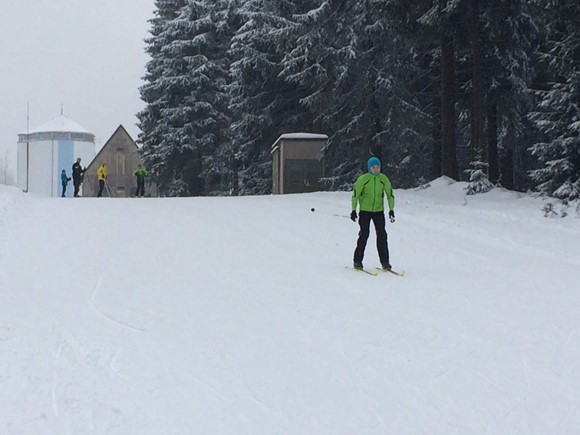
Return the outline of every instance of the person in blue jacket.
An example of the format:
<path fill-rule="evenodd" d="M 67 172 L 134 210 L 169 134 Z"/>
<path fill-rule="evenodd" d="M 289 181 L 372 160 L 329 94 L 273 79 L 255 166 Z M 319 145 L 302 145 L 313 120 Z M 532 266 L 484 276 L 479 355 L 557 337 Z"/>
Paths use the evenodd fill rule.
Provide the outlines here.
<path fill-rule="evenodd" d="M 64 168 L 61 173 L 62 193 L 61 197 L 65 197 L 66 191 L 67 186 L 69 181 L 71 181 L 71 178 L 66 175 L 66 172 Z"/>

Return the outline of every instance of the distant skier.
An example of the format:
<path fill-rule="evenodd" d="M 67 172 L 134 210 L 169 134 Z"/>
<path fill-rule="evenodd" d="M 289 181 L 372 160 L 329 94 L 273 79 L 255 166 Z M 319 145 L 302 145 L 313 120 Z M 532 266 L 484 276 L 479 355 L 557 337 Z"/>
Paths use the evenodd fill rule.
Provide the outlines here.
<path fill-rule="evenodd" d="M 137 169 L 135 170 L 134 175 L 135 175 L 137 180 L 137 184 L 136 197 L 140 197 L 139 196 L 143 197 L 145 193 L 145 178 L 147 175 L 147 171 L 139 164 Z"/>
<path fill-rule="evenodd" d="M 79 197 L 79 190 L 83 180 L 83 175 L 86 169 L 81 167 L 81 158 L 77 158 L 76 162 L 72 166 L 72 175 L 74 187 L 74 197 Z"/>
<path fill-rule="evenodd" d="M 107 168 L 104 162 L 101 162 L 101 164 L 97 170 L 97 175 L 99 186 L 99 190 L 97 196 L 97 197 L 101 197 L 105 184 L 107 177 Z"/>
<path fill-rule="evenodd" d="M 352 198 L 352 211 L 350 217 L 355 223 L 358 217 L 360 229 L 354 256 L 354 269 L 363 269 L 362 262 L 366 245 L 369 235 L 370 221 L 373 220 L 377 239 L 377 248 L 382 268 L 386 270 L 391 270 L 388 247 L 387 234 L 385 227 L 384 198 L 386 193 L 389 209 L 389 217 L 392 223 L 395 218 L 393 189 L 390 181 L 386 175 L 380 172 L 382 162 L 376 157 L 371 157 L 367 162 L 368 173 L 361 176 L 355 181 Z M 356 207 L 360 202 L 360 216 L 357 217 Z"/>
<path fill-rule="evenodd" d="M 71 181 L 71 178 L 66 175 L 66 172 L 64 168 L 61 173 L 62 193 L 61 197 L 65 197 L 66 191 L 67 186 L 69 181 Z"/>

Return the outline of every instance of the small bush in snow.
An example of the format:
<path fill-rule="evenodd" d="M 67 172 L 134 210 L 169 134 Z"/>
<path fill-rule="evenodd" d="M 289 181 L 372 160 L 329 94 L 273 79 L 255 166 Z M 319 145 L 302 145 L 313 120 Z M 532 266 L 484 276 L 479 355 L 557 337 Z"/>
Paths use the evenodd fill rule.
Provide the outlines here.
<path fill-rule="evenodd" d="M 416 191 L 421 190 L 427 189 L 427 188 L 431 187 L 430 183 L 426 181 L 423 177 L 420 177 L 418 181 L 419 186 L 415 188 Z"/>
<path fill-rule="evenodd" d="M 469 169 L 464 172 L 469 176 L 469 183 L 467 187 L 466 186 L 467 195 L 474 195 L 480 193 L 484 193 L 489 191 L 495 187 L 489 180 L 487 174 L 483 171 L 488 168 L 488 164 L 480 161 L 476 161 L 471 163 L 472 169 Z"/>
<path fill-rule="evenodd" d="M 580 217 L 580 201 L 571 201 L 563 200 L 555 203 L 550 202 L 546 203 L 542 209 L 545 217 L 553 217 L 558 216 L 564 218 L 575 211 L 578 217 Z"/>
<path fill-rule="evenodd" d="M 543 212 L 545 217 L 551 217 L 558 216 L 558 214 L 554 209 L 554 207 L 552 203 L 546 203 L 542 209 Z"/>

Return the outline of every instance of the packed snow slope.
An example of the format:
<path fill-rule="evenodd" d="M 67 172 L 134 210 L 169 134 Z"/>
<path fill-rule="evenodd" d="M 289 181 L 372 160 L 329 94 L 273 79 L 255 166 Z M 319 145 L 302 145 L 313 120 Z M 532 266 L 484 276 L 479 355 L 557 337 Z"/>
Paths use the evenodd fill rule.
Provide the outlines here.
<path fill-rule="evenodd" d="M 169 435 L 202 434 L 431 434 L 579 434 L 580 422 L 580 218 L 572 214 L 563 219 L 546 219 L 541 212 L 543 200 L 500 190 L 465 199 L 464 184 L 438 179 L 425 190 L 396 190 L 396 223 L 387 225 L 393 268 L 407 271 L 404 278 L 382 273 L 375 277 L 349 269 L 359 227 L 348 219 L 351 198 L 348 192 L 259 197 L 162 199 L 41 199 L 7 188 L 0 189 L 0 434 L 60 435 L 67 434 Z M 369 270 L 379 265 L 372 231 L 364 262 Z"/>

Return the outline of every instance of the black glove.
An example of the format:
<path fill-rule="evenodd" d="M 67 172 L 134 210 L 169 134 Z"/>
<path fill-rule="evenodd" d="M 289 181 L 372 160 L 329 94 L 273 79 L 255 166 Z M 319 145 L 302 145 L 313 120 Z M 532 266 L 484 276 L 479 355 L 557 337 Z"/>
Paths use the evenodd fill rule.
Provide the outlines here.
<path fill-rule="evenodd" d="M 357 216 L 358 218 L 356 210 L 353 210 L 350 215 L 350 219 L 354 222 L 356 222 Z"/>
<path fill-rule="evenodd" d="M 394 222 L 395 220 L 395 215 L 394 210 L 390 210 L 389 213 L 389 218 L 391 222 Z"/>

